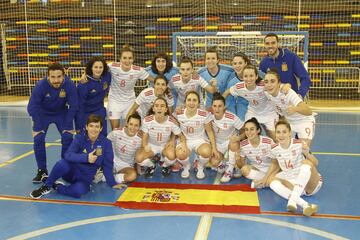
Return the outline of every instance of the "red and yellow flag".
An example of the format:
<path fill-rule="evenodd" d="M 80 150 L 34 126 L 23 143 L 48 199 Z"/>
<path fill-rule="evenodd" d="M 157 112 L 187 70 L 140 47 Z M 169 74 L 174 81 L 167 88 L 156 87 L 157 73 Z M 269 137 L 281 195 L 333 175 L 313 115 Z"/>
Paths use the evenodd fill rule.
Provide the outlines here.
<path fill-rule="evenodd" d="M 134 209 L 161 210 L 178 211 L 201 212 L 239 213 L 254 214 L 260 213 L 259 203 L 256 189 L 252 189 L 247 185 L 243 184 L 233 185 L 216 185 L 194 184 L 151 183 L 141 182 L 135 182 L 130 185 L 119 198 L 115 204 L 123 208 Z"/>

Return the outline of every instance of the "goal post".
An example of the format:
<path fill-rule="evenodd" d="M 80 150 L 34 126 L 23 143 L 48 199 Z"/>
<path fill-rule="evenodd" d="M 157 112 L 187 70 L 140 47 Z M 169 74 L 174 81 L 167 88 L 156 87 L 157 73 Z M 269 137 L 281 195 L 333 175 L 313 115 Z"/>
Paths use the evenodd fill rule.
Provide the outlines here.
<path fill-rule="evenodd" d="M 309 36 L 308 32 L 304 31 L 276 31 L 272 32 L 262 31 L 251 31 L 247 32 L 176 32 L 172 34 L 172 47 L 173 61 L 178 63 L 178 59 L 182 56 L 189 56 L 193 61 L 196 68 L 204 65 L 204 54 L 208 47 L 216 46 L 218 49 L 221 56 L 222 62 L 230 62 L 235 52 L 242 52 L 246 54 L 254 64 L 259 64 L 262 58 L 267 54 L 264 45 L 264 37 L 269 33 L 274 33 L 278 35 L 279 39 L 279 43 L 281 47 L 286 48 L 296 53 L 302 60 L 306 69 L 308 66 L 308 58 Z"/>

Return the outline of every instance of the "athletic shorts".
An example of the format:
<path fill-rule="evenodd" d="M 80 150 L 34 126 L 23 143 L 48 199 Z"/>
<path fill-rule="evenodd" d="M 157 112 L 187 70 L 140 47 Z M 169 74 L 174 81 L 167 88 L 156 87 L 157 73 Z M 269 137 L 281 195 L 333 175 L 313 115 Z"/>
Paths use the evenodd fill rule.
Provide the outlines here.
<path fill-rule="evenodd" d="M 127 120 L 125 119 L 130 109 L 135 101 L 135 99 L 133 99 L 128 102 L 121 102 L 111 101 L 109 98 L 108 107 L 108 118 L 111 119 L 120 119 Z"/>

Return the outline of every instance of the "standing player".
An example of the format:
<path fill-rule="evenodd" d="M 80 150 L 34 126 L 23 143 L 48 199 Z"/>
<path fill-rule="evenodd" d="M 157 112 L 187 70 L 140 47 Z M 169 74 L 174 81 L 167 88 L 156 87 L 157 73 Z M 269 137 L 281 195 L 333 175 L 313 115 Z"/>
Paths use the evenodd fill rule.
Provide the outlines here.
<path fill-rule="evenodd" d="M 150 110 L 148 116 L 144 119 L 142 127 L 143 133 L 141 148 L 136 154 L 136 161 L 140 166 L 147 167 L 146 174 L 147 177 L 152 177 L 155 171 L 155 163 L 151 159 L 158 154 L 162 156 L 164 160 L 162 167 L 162 172 L 163 176 L 168 176 L 171 172 L 170 167 L 176 163 L 175 154 L 175 134 L 185 141 L 175 117 L 169 116 L 170 112 L 165 99 L 159 96 L 154 102 L 153 106 Z"/>
<path fill-rule="evenodd" d="M 212 125 L 215 137 L 217 150 L 220 153 L 218 157 L 214 156 L 211 157 L 210 160 L 211 165 L 217 168 L 219 172 L 223 173 L 225 169 L 221 169 L 221 166 L 225 166 L 224 161 L 223 163 L 225 153 L 228 151 L 229 160 L 228 163 L 229 166 L 234 166 L 236 160 L 235 157 L 236 153 L 239 153 L 239 146 L 240 138 L 238 134 L 244 123 L 234 114 L 226 110 L 225 105 L 225 100 L 223 96 L 219 93 L 215 93 L 213 96 L 212 111 Z M 232 167 L 231 172 L 232 175 L 233 167 Z M 230 167 L 226 168 L 229 169 Z"/>
<path fill-rule="evenodd" d="M 229 78 L 229 81 L 226 89 L 228 89 L 238 83 L 244 81 L 243 78 L 243 71 L 244 67 L 251 64 L 251 63 L 248 57 L 244 53 L 240 52 L 234 55 L 232 61 L 232 66 L 234 70 L 234 71 Z M 226 109 L 231 112 L 235 113 L 241 120 L 245 120 L 245 114 L 246 114 L 249 103 L 245 98 L 239 96 L 237 97 L 231 96 L 229 95 L 226 99 Z"/>
<path fill-rule="evenodd" d="M 113 152 L 110 140 L 100 134 L 102 127 L 102 117 L 98 115 L 89 115 L 86 125 L 86 131 L 76 135 L 74 140 L 71 144 L 63 159 L 59 160 L 54 166 L 49 176 L 45 182 L 40 188 L 35 190 L 30 193 L 30 196 L 35 199 L 41 198 L 42 196 L 51 192 L 51 188 L 55 189 L 58 193 L 75 198 L 79 198 L 83 195 L 89 192 L 91 183 L 98 168 L 103 167 L 108 186 L 114 188 L 121 188 L 123 185 L 116 183 L 112 173 L 113 167 Z M 66 186 L 62 183 L 55 181 L 60 178 L 71 184 Z"/>
<path fill-rule="evenodd" d="M 263 82 L 258 82 L 258 73 L 256 67 L 252 65 L 248 65 L 244 67 L 243 74 L 244 82 L 240 82 L 233 86 L 224 93 L 224 97 L 226 97 L 230 94 L 234 96 L 240 96 L 244 98 L 249 101 L 248 111 L 245 116 L 245 121 L 254 117 L 262 124 L 264 125 L 268 136 L 274 139 L 275 122 L 277 122 L 278 118 L 273 106 L 269 102 L 264 92 L 264 86 Z"/>
<path fill-rule="evenodd" d="M 255 118 L 251 118 L 245 122 L 244 128 L 247 139 L 241 141 L 240 146 L 240 158 L 236 165 L 241 169 L 242 175 L 247 178 L 253 180 L 251 185 L 253 188 L 258 187 L 262 187 L 262 184 L 258 183 L 257 180 L 262 180 L 265 176 L 271 164 L 271 158 L 269 157 L 273 140 L 265 136 L 261 136 L 261 129 L 260 124 Z M 223 175 L 226 176 L 226 174 Z"/>
<path fill-rule="evenodd" d="M 188 91 L 195 91 L 199 94 L 200 98 L 200 107 L 203 108 L 203 104 L 202 93 L 201 88 L 205 89 L 208 93 L 215 93 L 217 89 L 216 88 L 216 79 L 211 79 L 210 84 L 201 77 L 192 75 L 194 71 L 193 68 L 193 64 L 190 58 L 184 56 L 179 63 L 179 68 L 180 73 L 175 75 L 171 79 L 171 84 L 177 95 L 177 102 L 176 106 L 179 108 L 184 107 L 185 103 L 185 96 Z"/>
<path fill-rule="evenodd" d="M 108 101 L 108 117 L 109 117 L 112 129 L 118 128 L 120 125 L 120 120 L 125 119 L 128 112 L 135 100 L 135 94 L 134 87 L 136 83 L 139 79 L 144 80 L 153 80 L 145 70 L 141 67 L 133 65 L 134 59 L 134 53 L 132 49 L 128 47 L 123 47 L 120 51 L 120 63 L 116 62 L 109 65 L 111 73 L 111 82 L 109 96 Z"/>
<path fill-rule="evenodd" d="M 65 74 L 64 68 L 59 64 L 53 64 L 48 67 L 48 76 L 38 82 L 32 92 L 27 109 L 28 113 L 32 118 L 33 124 L 32 135 L 34 139 L 34 151 L 38 169 L 36 176 L 32 180 L 33 183 L 41 183 L 48 175 L 47 166 L 45 144 L 45 139 L 48 128 L 51 123 L 55 124 L 61 136 L 61 142 L 62 146 L 61 153 L 62 158 L 72 142 L 74 129 L 73 124 L 74 117 L 78 109 L 78 101 L 75 84 Z"/>
<path fill-rule="evenodd" d="M 290 124 L 292 129 L 297 135 L 300 139 L 306 142 L 307 146 L 311 147 L 311 143 L 314 136 L 315 130 L 315 119 L 312 114 L 312 111 L 306 103 L 296 94 L 294 90 L 290 89 L 287 94 L 282 93 L 280 90 L 281 85 L 280 81 L 280 77 L 275 69 L 267 72 L 264 78 L 264 83 L 266 92 L 265 93 L 271 104 L 274 106 L 277 113 L 285 117 Z"/>
<path fill-rule="evenodd" d="M 154 102 L 158 97 L 162 97 L 166 100 L 169 107 L 170 112 L 172 112 L 174 104 L 174 100 L 172 94 L 169 89 L 168 87 L 168 83 L 166 79 L 163 75 L 160 75 L 155 78 L 154 83 L 154 87 L 150 87 L 143 90 L 141 92 L 137 97 L 130 110 L 129 111 L 127 116 L 129 116 L 135 112 L 136 112 L 136 109 L 140 115 L 142 119 L 146 116 L 148 112 L 151 108 L 152 107 Z"/>
<path fill-rule="evenodd" d="M 303 98 L 305 97 L 311 85 L 311 81 L 308 73 L 303 64 L 301 60 L 296 54 L 292 52 L 287 49 L 283 49 L 279 47 L 279 40 L 277 35 L 273 33 L 270 33 L 265 36 L 264 41 L 265 47 L 268 53 L 268 54 L 260 63 L 260 70 L 265 73 L 272 68 L 276 68 L 280 74 L 280 79 L 282 83 L 291 83 L 291 88 Z M 299 78 L 300 82 L 300 86 L 299 88 L 297 78 Z"/>
<path fill-rule="evenodd" d="M 202 68 L 198 71 L 199 75 L 204 79 L 205 79 L 210 85 L 212 80 L 214 81 L 215 80 L 217 84 L 217 90 L 222 94 L 225 92 L 228 82 L 230 76 L 233 71 L 233 69 L 229 66 L 221 64 L 219 64 L 220 58 L 219 59 L 219 54 L 216 48 L 217 47 L 211 47 L 209 48 L 208 48 L 205 54 L 205 62 L 206 66 Z M 208 92 L 206 94 L 206 101 L 205 108 L 208 109 L 211 107 L 212 101 L 212 93 Z"/>
<path fill-rule="evenodd" d="M 174 67 L 172 62 L 168 55 L 163 52 L 159 52 L 161 53 L 156 54 L 154 58 L 152 60 L 151 65 L 144 69 L 150 74 L 151 77 L 155 78 L 160 75 L 164 75 L 167 80 L 170 81 L 171 78 L 178 73 L 178 68 Z M 169 82 L 169 85 L 170 89 L 172 89 L 172 93 L 174 98 L 175 105 L 177 101 L 176 96 L 175 90 L 173 90 L 173 85 L 172 87 L 171 82 Z"/>
<path fill-rule="evenodd" d="M 212 155 L 219 160 L 220 154 L 217 150 L 214 132 L 212 126 L 210 114 L 206 111 L 199 109 L 200 102 L 200 98 L 197 92 L 193 91 L 189 91 L 186 95 L 185 100 L 185 108 L 176 110 L 176 115 L 177 119 L 180 124 L 181 131 L 185 135 L 186 141 L 183 141 L 176 146 L 176 156 L 177 158 L 183 166 L 183 170 L 181 174 L 181 178 L 188 178 L 190 175 L 190 165 L 189 158 L 193 149 L 199 158 L 196 176 L 199 180 L 205 178 L 204 168 Z M 208 140 L 205 134 L 205 130 L 207 134 Z"/>
<path fill-rule="evenodd" d="M 84 80 L 80 82 L 77 86 L 77 90 L 79 103 L 79 110 L 76 116 L 75 126 L 78 133 L 79 131 L 85 129 L 87 117 L 91 114 L 95 114 L 99 115 L 103 117 L 103 128 L 102 133 L 105 137 L 107 135 L 107 131 L 106 110 L 104 106 L 104 99 L 108 92 L 111 81 L 111 75 L 108 67 L 104 59 L 100 57 L 94 57 L 89 60 L 86 66 L 85 70 L 86 76 L 84 76 Z"/>
<path fill-rule="evenodd" d="M 117 183 L 122 183 L 131 182 L 136 180 L 137 175 L 136 171 L 134 167 L 135 163 L 135 155 L 136 151 L 140 148 L 141 144 L 141 136 L 139 131 L 141 123 L 141 118 L 136 112 L 127 118 L 127 122 L 124 128 L 117 129 L 110 132 L 107 138 L 111 140 L 114 153 L 114 171 L 115 173 L 114 178 Z"/>
<path fill-rule="evenodd" d="M 298 206 L 302 207 L 304 216 L 310 216 L 318 211 L 318 206 L 314 204 L 310 204 L 303 199 L 301 195 L 311 196 L 318 192 L 322 185 L 322 178 L 317 169 L 318 161 L 315 156 L 310 153 L 307 145 L 299 140 L 291 138 L 291 129 L 290 124 L 285 121 L 279 121 L 276 125 L 276 139 L 278 143 L 273 146 L 271 152 L 272 164 L 265 179 L 275 193 L 288 200 L 287 207 L 288 211 L 296 212 Z M 271 177 L 273 173 L 277 174 L 273 177 Z"/>

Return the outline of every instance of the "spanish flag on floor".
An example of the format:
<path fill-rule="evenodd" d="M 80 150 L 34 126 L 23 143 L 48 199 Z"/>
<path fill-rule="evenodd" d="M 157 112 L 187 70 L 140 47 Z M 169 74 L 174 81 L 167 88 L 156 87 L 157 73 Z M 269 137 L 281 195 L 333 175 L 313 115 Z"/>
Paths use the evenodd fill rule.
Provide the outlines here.
<path fill-rule="evenodd" d="M 200 212 L 238 213 L 253 214 L 260 214 L 260 209 L 256 189 L 251 189 L 250 186 L 244 184 L 234 185 L 216 185 L 194 184 L 181 184 L 134 182 L 128 187 L 118 199 L 115 205 L 123 208 L 132 209 L 160 210 L 177 211 Z"/>

